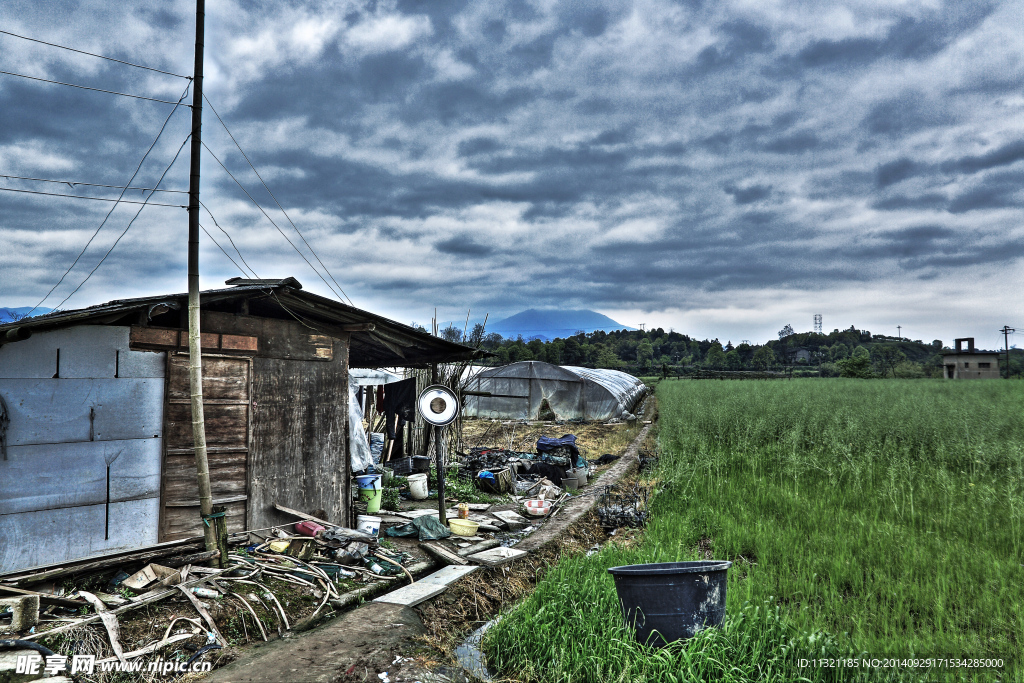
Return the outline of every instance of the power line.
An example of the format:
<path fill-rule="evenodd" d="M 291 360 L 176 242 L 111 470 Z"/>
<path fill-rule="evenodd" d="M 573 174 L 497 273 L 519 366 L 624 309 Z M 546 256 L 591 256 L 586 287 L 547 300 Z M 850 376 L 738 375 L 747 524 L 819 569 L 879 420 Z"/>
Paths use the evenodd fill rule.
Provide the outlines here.
<path fill-rule="evenodd" d="M 90 87 L 81 85 L 73 84 L 11 72 L 0 70 L 0 74 L 10 75 L 43 82 L 62 85 L 87 90 L 100 92 L 161 103 L 176 104 L 172 101 L 159 99 L 119 92 Z"/>
<path fill-rule="evenodd" d="M 318 332 L 323 332 L 323 330 L 312 326 L 311 322 L 296 313 L 287 307 L 279 298 L 274 290 L 270 288 L 260 288 L 263 292 L 275 300 L 282 309 L 290 315 L 298 322 L 309 329 Z M 212 213 L 201 201 L 201 206 L 205 209 L 216 226 L 228 239 L 237 253 L 242 262 L 249 270 L 256 279 L 260 279 L 257 273 L 247 263 L 239 250 L 226 230 L 219 225 Z M 248 277 L 248 273 L 235 262 L 226 251 L 213 237 L 207 229 L 200 224 L 200 226 L 207 235 L 244 276 Z"/>
<path fill-rule="evenodd" d="M 87 282 L 109 255 L 129 230 L 144 208 L 147 202 L 143 202 L 143 205 L 96 265 L 75 289 L 60 302 L 55 308 L 59 308 L 78 291 Z M 187 135 L 171 161 L 161 175 L 156 184 L 158 186 L 174 164 L 191 135 Z"/>
<path fill-rule="evenodd" d="M 143 202 L 131 200 L 116 199 L 57 193 L 0 187 L 0 191 L 9 191 L 19 193 L 25 193 L 41 195 L 74 198 L 90 200 L 112 202 L 117 202 L 127 204 L 143 204 L 148 202 Z M 162 206 L 180 208 L 187 208 L 187 205 L 178 205 L 163 203 L 147 203 L 152 206 Z"/>
<path fill-rule="evenodd" d="M 202 145 L 240 188 L 253 203 L 274 226 L 292 247 L 314 271 L 337 298 L 342 299 L 334 289 L 299 249 L 294 244 L 277 224 L 266 212 L 262 207 L 251 195 L 203 141 Z"/>
<path fill-rule="evenodd" d="M 354 304 L 312 247 L 306 240 L 297 227 L 288 215 L 281 204 L 262 178 L 259 173 L 226 125 L 204 93 L 204 98 L 222 126 L 256 175 L 259 179 L 263 186 L 271 196 L 293 228 L 303 241 L 337 287 L 349 304 L 354 306 Z"/>
<path fill-rule="evenodd" d="M 223 227 L 218 222 L 206 205 L 200 200 L 200 204 L 207 212 L 217 228 L 225 235 L 238 255 L 243 264 L 249 269 L 255 279 L 261 279 L 245 260 L 237 246 L 231 237 Z M 248 277 L 248 276 L 243 269 L 242 273 Z"/>
<path fill-rule="evenodd" d="M 108 185 L 104 184 L 95 184 L 78 181 L 58 180 L 0 174 L 0 177 L 11 179 L 17 179 L 62 184 L 66 184 L 72 187 L 79 185 L 85 186 L 132 190 L 149 191 L 157 191 L 167 193 L 173 193 L 188 194 L 188 191 L 174 190 L 170 190 L 150 188 Z"/>
<path fill-rule="evenodd" d="M 246 271 L 241 268 L 216 240 L 205 227 L 200 224 L 200 227 L 210 239 L 222 252 L 242 274 L 244 278 L 250 276 Z"/>
<path fill-rule="evenodd" d="M 126 190 L 122 189 L 118 199 L 108 212 L 81 252 L 53 287 L 28 314 L 29 315 L 43 303 L 63 281 L 79 261 L 112 214 L 114 210 L 121 201 Z M 165 119 L 155 139 L 143 156 L 125 187 L 129 187 L 140 170 L 142 165 L 161 137 L 169 121 L 189 92 L 191 80 L 183 92 L 177 103 Z"/>
<path fill-rule="evenodd" d="M 186 76 L 154 68 L 96 54 L 87 52 L 73 48 L 16 34 L 8 31 L 0 30 L 0 33 L 25 40 L 38 43 L 94 57 L 111 61 L 134 67 L 148 70 L 189 80 L 193 80 L 190 76 Z"/>

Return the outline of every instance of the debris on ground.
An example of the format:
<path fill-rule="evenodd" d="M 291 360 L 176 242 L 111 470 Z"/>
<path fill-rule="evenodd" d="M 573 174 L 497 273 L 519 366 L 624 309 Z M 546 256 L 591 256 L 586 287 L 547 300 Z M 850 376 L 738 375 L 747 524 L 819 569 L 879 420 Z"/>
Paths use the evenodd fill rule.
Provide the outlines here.
<path fill-rule="evenodd" d="M 376 537 L 353 530 L 304 520 L 290 528 L 276 527 L 236 538 L 222 567 L 204 566 L 203 561 L 219 562 L 219 551 L 195 554 L 201 561 L 182 564 L 172 550 L 157 561 L 95 560 L 49 572 L 60 580 L 33 581 L 33 574 L 13 575 L 0 579 L 0 619 L 1 638 L 49 651 L 65 668 L 54 673 L 70 674 L 73 658 L 83 658 L 76 673 L 86 673 L 98 681 L 112 680 L 119 673 L 102 667 L 110 661 L 126 667 L 143 656 L 158 657 L 179 674 L 194 664 L 199 667 L 232 660 L 234 647 L 307 629 L 335 610 L 332 605 L 360 586 L 414 578 L 407 568 L 415 559 L 413 555 L 385 547 Z M 162 673 L 143 669 L 142 680 L 156 680 Z"/>

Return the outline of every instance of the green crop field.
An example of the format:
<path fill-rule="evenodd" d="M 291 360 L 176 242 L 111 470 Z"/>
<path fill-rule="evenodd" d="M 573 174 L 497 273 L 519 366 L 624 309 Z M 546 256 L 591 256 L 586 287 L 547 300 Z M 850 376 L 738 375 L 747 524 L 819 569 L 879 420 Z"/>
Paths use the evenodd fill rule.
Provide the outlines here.
<path fill-rule="evenodd" d="M 626 549 L 610 544 L 596 555 L 563 561 L 544 578 L 533 595 L 501 619 L 484 640 L 489 657 L 505 675 L 535 681 L 848 680 L 1024 680 L 1024 383 L 875 380 L 796 380 L 788 381 L 676 381 L 658 385 L 661 493 L 651 503 L 652 520 L 639 547 Z M 730 559 L 726 625 L 659 650 L 638 646 L 623 625 L 608 566 L 705 558 L 708 549 L 715 559 Z M 854 655 L 916 657 L 1003 658 L 1004 671 L 827 670 L 799 664 L 804 659 Z"/>

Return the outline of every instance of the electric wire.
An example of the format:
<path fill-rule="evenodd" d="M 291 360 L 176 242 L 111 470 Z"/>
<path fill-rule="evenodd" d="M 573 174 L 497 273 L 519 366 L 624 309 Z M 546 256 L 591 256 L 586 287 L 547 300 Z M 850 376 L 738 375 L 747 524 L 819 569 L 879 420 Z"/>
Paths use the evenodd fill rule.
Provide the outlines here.
<path fill-rule="evenodd" d="M 0 173 L 0 177 L 10 179 L 17 179 L 52 183 L 63 184 L 67 184 L 73 188 L 78 185 L 94 187 L 147 191 L 157 191 L 167 193 L 171 193 L 188 194 L 188 191 L 178 190 L 170 190 L 138 187 L 118 186 L 89 183 L 78 181 L 58 180 L 10 175 Z"/>
<path fill-rule="evenodd" d="M 12 188 L 0 187 L 0 191 L 7 191 L 21 193 L 72 198 L 110 202 L 117 202 L 127 204 L 142 204 L 147 202 L 140 202 L 140 201 L 106 198 L 78 195 L 46 192 Z M 187 208 L 187 205 L 177 205 L 165 203 L 148 203 L 152 206 L 163 206 L 179 208 Z"/>
<path fill-rule="evenodd" d="M 278 225 L 227 168 L 203 140 L 202 144 L 221 167 L 271 223 L 293 248 L 320 278 L 332 293 L 340 300 L 341 297 L 313 265 L 309 260 L 295 245 Z"/>
<path fill-rule="evenodd" d="M 200 204 L 204 210 L 205 209 L 217 228 L 225 235 L 238 255 L 243 264 L 247 267 L 254 279 L 259 279 L 259 277 L 254 270 L 246 261 L 235 243 L 228 232 L 220 225 L 212 213 L 204 203 L 200 200 Z M 243 269 L 243 275 L 248 276 Z"/>
<path fill-rule="evenodd" d="M 263 179 L 214 107 L 204 92 L 203 98 L 208 104 L 222 126 L 256 175 L 259 179 L 263 186 L 274 200 L 293 228 L 337 287 L 349 304 L 354 306 L 353 302 L 348 296 L 318 255 L 299 230 Z"/>
<path fill-rule="evenodd" d="M 76 293 L 91 277 L 102 264 L 125 235 L 130 229 L 145 207 L 146 203 L 145 201 L 132 219 L 96 265 L 75 289 L 62 300 L 55 308 L 59 309 L 62 305 Z M 161 175 L 156 184 L 158 186 L 177 160 L 182 150 L 191 137 L 189 133 L 185 138 L 172 159 Z"/>
<path fill-rule="evenodd" d="M 68 83 L 6 71 L 0 69 L 0 74 L 4 74 L 49 83 L 87 90 L 100 92 L 161 103 L 176 104 L 172 101 L 136 95 L 115 91 L 96 88 L 75 84 Z"/>
<path fill-rule="evenodd" d="M 94 57 L 115 62 L 126 65 L 186 79 L 191 81 L 192 77 L 178 74 L 166 71 L 105 56 L 76 49 L 61 45 L 17 34 L 0 29 L 0 33 L 25 40 L 38 43 Z"/>
<path fill-rule="evenodd" d="M 40 301 L 27 315 L 31 315 L 38 307 L 42 305 L 63 281 L 82 257 L 95 238 L 102 229 L 122 199 L 127 190 L 123 189 L 117 200 L 108 212 L 101 223 L 73 262 L 58 281 Z M 168 123 L 182 101 L 187 97 L 191 84 L 191 80 L 176 104 L 166 118 L 153 142 L 143 156 L 125 187 L 129 187 L 139 172 L 142 165 L 160 139 Z"/>
<path fill-rule="evenodd" d="M 200 222 L 199 226 L 210 239 L 241 273 L 244 277 L 248 277 L 249 274 L 238 265 L 234 260 L 217 241 L 204 226 Z"/>
<path fill-rule="evenodd" d="M 296 313 L 289 308 L 282 302 L 273 289 L 269 288 L 260 288 L 265 294 L 274 299 L 281 308 L 303 326 L 315 332 L 323 333 L 325 331 L 313 326 L 315 324 Z M 228 238 L 243 264 L 247 267 L 255 279 L 260 279 L 256 271 L 251 268 L 245 260 L 240 251 L 233 241 L 230 235 L 218 222 L 210 210 L 200 201 L 201 206 L 205 209 L 216 226 Z M 211 239 L 239 269 L 247 278 L 248 275 L 227 253 L 213 238 L 208 231 L 204 228 L 204 230 Z"/>

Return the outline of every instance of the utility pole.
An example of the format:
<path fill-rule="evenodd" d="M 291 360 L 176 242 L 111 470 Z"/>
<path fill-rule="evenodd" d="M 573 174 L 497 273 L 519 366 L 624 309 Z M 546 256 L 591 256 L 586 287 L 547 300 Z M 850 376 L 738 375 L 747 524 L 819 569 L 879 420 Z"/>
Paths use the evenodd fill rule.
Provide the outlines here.
<path fill-rule="evenodd" d="M 640 323 L 639 326 L 641 331 L 645 331 L 645 324 L 647 323 Z"/>
<path fill-rule="evenodd" d="M 195 462 L 196 464 L 200 509 L 206 550 L 210 551 L 218 549 L 216 525 L 211 517 L 213 513 L 212 496 L 209 474 L 204 420 L 200 331 L 199 262 L 200 161 L 201 147 L 202 97 L 204 40 L 205 0 L 196 0 L 196 36 L 193 87 L 190 173 L 188 215 L 188 262 L 187 266 L 188 302 L 189 372 Z M 221 557 L 220 562 L 222 567 L 227 558 Z"/>
<path fill-rule="evenodd" d="M 901 325 L 897 325 L 898 331 L 898 338 L 901 339 Z"/>
<path fill-rule="evenodd" d="M 433 429 L 435 444 L 435 455 L 437 474 L 438 496 L 438 518 L 442 525 L 447 525 L 445 494 L 445 475 L 446 459 L 442 442 L 442 431 L 443 427 L 434 425 Z M 431 364 L 431 383 L 436 385 L 439 381 L 439 373 L 438 364 Z"/>
<path fill-rule="evenodd" d="M 1004 334 L 1004 341 L 1006 357 L 1006 379 L 1010 379 L 1010 361 L 1008 341 L 1008 334 L 1016 331 L 1015 328 L 1011 328 L 1005 325 L 1001 330 L 998 330 Z"/>

